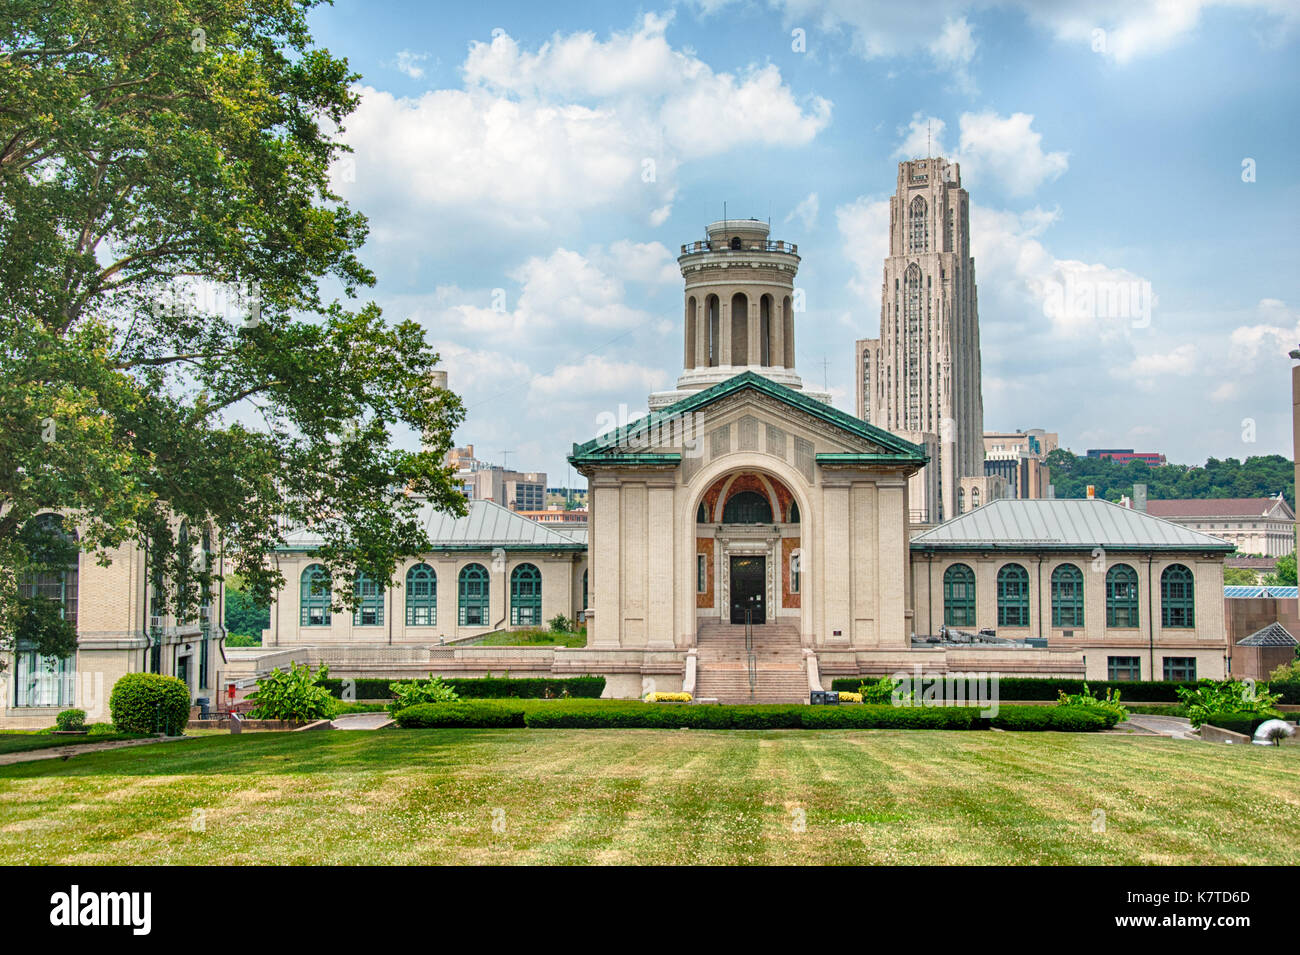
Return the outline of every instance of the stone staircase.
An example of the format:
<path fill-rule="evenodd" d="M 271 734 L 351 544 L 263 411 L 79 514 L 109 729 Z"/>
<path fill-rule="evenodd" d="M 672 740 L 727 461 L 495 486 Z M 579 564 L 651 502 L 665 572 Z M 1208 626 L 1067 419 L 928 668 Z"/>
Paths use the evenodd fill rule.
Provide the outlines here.
<path fill-rule="evenodd" d="M 695 699 L 713 699 L 723 703 L 806 703 L 809 695 L 808 682 L 797 625 L 787 623 L 772 623 L 753 626 L 756 682 L 751 693 L 744 626 L 727 624 L 719 621 L 700 622 L 697 639 L 697 670 Z"/>

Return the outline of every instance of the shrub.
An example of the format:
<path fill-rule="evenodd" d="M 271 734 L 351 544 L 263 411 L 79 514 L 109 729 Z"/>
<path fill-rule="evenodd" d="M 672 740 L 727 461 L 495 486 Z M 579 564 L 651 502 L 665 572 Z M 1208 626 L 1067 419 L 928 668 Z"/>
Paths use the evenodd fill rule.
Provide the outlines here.
<path fill-rule="evenodd" d="M 999 699 L 1011 701 L 1056 701 L 1061 692 L 1075 694 L 1084 692 L 1085 681 L 1053 678 L 1006 676 L 1002 675 L 998 677 Z M 1111 688 L 1121 690 L 1128 702 L 1161 702 L 1178 703 L 1177 691 L 1179 687 L 1195 688 L 1196 682 L 1164 681 L 1086 681 L 1094 693 L 1102 693 Z M 858 690 L 864 681 L 862 677 L 834 679 L 831 690 Z M 1295 702 L 1300 702 L 1300 681 L 1294 685 Z M 1284 697 L 1283 702 L 1293 702 Z"/>
<path fill-rule="evenodd" d="M 1121 692 L 1113 688 L 1106 689 L 1104 698 L 1099 698 L 1092 694 L 1086 681 L 1081 694 L 1068 694 L 1061 690 L 1056 706 L 1079 706 L 1097 710 L 1105 714 L 1109 720 L 1111 726 L 1128 719 L 1129 712 L 1120 702 Z"/>
<path fill-rule="evenodd" d="M 1196 725 L 1209 725 L 1248 736 L 1252 736 L 1258 727 L 1272 717 L 1239 713 L 1205 713 L 1202 723 Z"/>
<path fill-rule="evenodd" d="M 1114 726 L 1113 714 L 1089 707 L 1067 706 L 1011 706 L 999 706 L 997 715 L 987 718 L 988 725 L 1001 729 L 1016 731 L 1094 732 Z"/>
<path fill-rule="evenodd" d="M 691 694 L 683 692 L 657 692 L 648 693 L 644 700 L 651 703 L 658 702 L 676 702 L 680 703 L 691 702 L 692 698 Z"/>
<path fill-rule="evenodd" d="M 521 727 L 525 725 L 523 707 L 492 701 L 472 701 L 474 702 L 424 703 L 398 710 L 394 715 L 397 725 L 403 729 L 436 728 L 484 728 Z"/>
<path fill-rule="evenodd" d="M 891 677 L 883 677 L 873 682 L 859 682 L 856 691 L 861 702 L 868 704 L 888 704 L 894 702 L 894 695 L 901 682 Z M 832 684 L 832 689 L 841 692 L 855 692 L 851 685 L 852 681 L 842 680 L 835 680 Z M 905 694 L 899 693 L 899 700 L 910 700 L 913 692 L 909 691 Z"/>
<path fill-rule="evenodd" d="M 560 633 L 565 633 L 572 632 L 573 628 L 573 622 L 563 614 L 558 614 L 548 622 L 549 629 L 553 632 Z"/>
<path fill-rule="evenodd" d="M 850 691 L 839 691 L 839 701 L 842 703 L 864 703 L 863 694 Z"/>
<path fill-rule="evenodd" d="M 1210 719 L 1212 715 L 1220 719 L 1235 716 L 1264 719 L 1281 717 L 1281 713 L 1275 709 L 1279 695 L 1270 693 L 1268 684 L 1253 685 L 1233 680 L 1217 681 L 1203 680 L 1193 689 L 1180 689 L 1179 693 L 1188 719 L 1195 728 L 1206 722 L 1227 729 L 1221 723 Z"/>
<path fill-rule="evenodd" d="M 110 695 L 110 712 L 114 724 L 120 732 L 180 734 L 187 722 L 190 709 L 189 689 L 184 682 L 174 677 L 148 673 L 129 673 L 120 678 L 114 685 Z"/>
<path fill-rule="evenodd" d="M 257 705 L 249 713 L 250 718 L 268 720 L 310 721 L 331 718 L 335 712 L 335 702 L 328 689 L 318 682 L 328 675 L 328 668 L 324 663 L 314 675 L 306 665 L 292 663 L 287 673 L 275 667 L 269 675 L 258 679 L 258 690 L 248 696 Z"/>
<path fill-rule="evenodd" d="M 85 729 L 86 714 L 84 710 L 78 709 L 67 709 L 56 715 L 56 728 L 61 731 L 81 731 Z"/>
<path fill-rule="evenodd" d="M 390 684 L 393 698 L 388 707 L 390 713 L 418 704 L 455 702 L 459 697 L 455 690 L 441 679 L 430 673 L 429 679 L 422 681 L 396 681 Z"/>
<path fill-rule="evenodd" d="M 509 698 L 523 699 L 532 698 L 599 698 L 605 687 L 606 679 L 595 675 L 565 678 L 443 678 L 443 682 L 457 693 L 460 699 Z M 393 699 L 392 679 L 358 679 L 352 681 L 356 699 Z M 331 678 L 320 681 L 334 697 L 341 697 L 344 680 Z"/>

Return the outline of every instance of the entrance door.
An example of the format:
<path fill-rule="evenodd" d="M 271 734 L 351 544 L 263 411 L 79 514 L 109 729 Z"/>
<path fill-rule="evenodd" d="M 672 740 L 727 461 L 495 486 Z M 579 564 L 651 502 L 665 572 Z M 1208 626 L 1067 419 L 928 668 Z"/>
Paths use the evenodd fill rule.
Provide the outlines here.
<path fill-rule="evenodd" d="M 746 610 L 752 611 L 752 623 L 757 624 L 765 623 L 765 610 L 764 601 L 766 570 L 764 556 L 731 556 L 730 561 L 730 598 L 731 602 L 730 621 L 734 624 L 744 624 L 746 620 Z"/>

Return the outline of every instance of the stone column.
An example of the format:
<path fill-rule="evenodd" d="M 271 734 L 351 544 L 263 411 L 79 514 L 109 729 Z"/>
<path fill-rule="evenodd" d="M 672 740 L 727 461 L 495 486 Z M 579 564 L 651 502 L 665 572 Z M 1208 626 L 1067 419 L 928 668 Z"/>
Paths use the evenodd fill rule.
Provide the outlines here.
<path fill-rule="evenodd" d="M 709 319 L 707 309 L 707 302 L 702 302 L 697 296 L 696 303 L 696 317 L 695 330 L 696 334 L 695 367 L 709 367 Z"/>
<path fill-rule="evenodd" d="M 719 355 L 718 362 L 719 366 L 732 364 L 732 356 L 731 351 L 732 345 L 730 305 L 729 298 L 725 302 L 720 294 L 719 299 Z"/>
<path fill-rule="evenodd" d="M 594 604 L 596 617 L 589 626 L 590 646 L 616 647 L 620 645 L 621 623 L 620 534 L 621 506 L 619 486 L 615 484 L 611 486 L 596 485 L 591 491 L 589 582 L 589 602 Z"/>
<path fill-rule="evenodd" d="M 793 315 L 793 303 L 788 311 L 782 302 L 782 317 L 784 346 L 787 360 L 785 362 L 786 367 L 793 369 L 796 363 L 794 359 L 795 351 L 795 345 Z"/>
<path fill-rule="evenodd" d="M 779 367 L 785 367 L 784 306 L 782 298 L 781 302 L 774 300 L 769 316 L 770 352 L 770 361 L 772 366 Z"/>
<path fill-rule="evenodd" d="M 675 597 L 677 589 L 673 582 L 680 576 L 674 573 L 674 487 L 669 476 L 663 485 L 651 483 L 648 490 L 649 531 L 648 564 L 649 588 L 647 614 L 647 647 L 670 650 L 675 647 Z M 692 603 L 694 602 L 694 587 L 689 592 Z M 690 569 L 693 578 L 694 563 L 692 559 Z"/>
<path fill-rule="evenodd" d="M 760 306 L 759 302 L 750 300 L 749 305 L 747 345 L 748 349 L 747 364 L 751 366 L 757 366 L 761 364 L 761 339 L 760 334 L 759 311 Z"/>

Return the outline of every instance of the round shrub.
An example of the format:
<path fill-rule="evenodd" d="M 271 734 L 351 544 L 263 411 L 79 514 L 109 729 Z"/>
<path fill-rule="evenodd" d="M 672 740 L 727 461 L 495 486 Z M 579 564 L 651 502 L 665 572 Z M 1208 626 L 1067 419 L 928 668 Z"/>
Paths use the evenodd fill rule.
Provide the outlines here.
<path fill-rule="evenodd" d="M 121 732 L 180 734 L 188 720 L 190 705 L 189 689 L 184 682 L 174 677 L 148 673 L 129 673 L 120 678 L 112 689 L 109 702 L 113 723 Z"/>
<path fill-rule="evenodd" d="M 86 714 L 84 710 L 78 709 L 69 709 L 60 712 L 56 717 L 56 728 L 61 731 L 80 731 L 85 729 Z"/>

